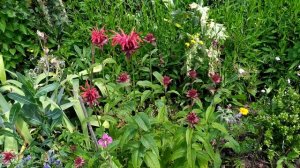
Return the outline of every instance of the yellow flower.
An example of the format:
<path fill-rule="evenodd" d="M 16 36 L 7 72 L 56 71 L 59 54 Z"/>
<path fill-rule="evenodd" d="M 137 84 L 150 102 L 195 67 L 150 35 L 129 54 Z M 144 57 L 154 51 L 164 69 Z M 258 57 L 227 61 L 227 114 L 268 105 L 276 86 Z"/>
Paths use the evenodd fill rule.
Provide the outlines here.
<path fill-rule="evenodd" d="M 175 22 L 175 26 L 179 28 L 183 28 L 182 27 L 180 24 L 176 23 Z"/>
<path fill-rule="evenodd" d="M 249 111 L 247 108 L 240 108 L 239 111 L 240 109 L 240 114 L 245 115 L 245 116 L 248 115 Z"/>
<path fill-rule="evenodd" d="M 185 43 L 186 47 L 189 47 L 190 45 L 190 43 Z"/>
<path fill-rule="evenodd" d="M 196 41 L 192 39 L 190 42 L 192 43 L 190 44 L 195 44 L 196 42 Z"/>
<path fill-rule="evenodd" d="M 204 43 L 204 42 L 200 40 L 199 43 L 201 45 L 205 44 Z"/>

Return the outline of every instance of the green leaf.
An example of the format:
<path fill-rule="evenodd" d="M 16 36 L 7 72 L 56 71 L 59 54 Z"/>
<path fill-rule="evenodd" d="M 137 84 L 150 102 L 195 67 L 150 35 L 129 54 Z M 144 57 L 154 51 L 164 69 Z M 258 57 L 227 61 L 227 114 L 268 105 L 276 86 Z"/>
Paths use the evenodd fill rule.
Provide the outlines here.
<path fill-rule="evenodd" d="M 174 151 L 170 157 L 170 161 L 174 161 L 175 160 L 183 157 L 186 156 L 186 152 L 187 152 L 185 148 L 178 148 L 178 149 Z"/>
<path fill-rule="evenodd" d="M 0 53 L 0 80 L 2 84 L 4 84 L 6 80 L 5 68 L 3 60 L 3 57 Z"/>
<path fill-rule="evenodd" d="M 153 135 L 149 134 L 145 134 L 147 135 L 143 135 L 141 138 L 141 142 L 146 149 L 150 149 L 153 150 L 154 153 L 158 156 L 159 156 L 159 151 L 156 145 L 155 141 L 153 137 Z"/>
<path fill-rule="evenodd" d="M 19 103 L 15 103 L 17 104 L 14 104 L 10 110 L 9 117 L 10 122 L 14 124 L 18 116 L 18 114 L 19 114 L 21 109 L 21 105 Z"/>
<path fill-rule="evenodd" d="M 127 127 L 121 138 L 120 142 L 120 146 L 123 147 L 125 143 L 126 143 L 133 137 L 134 137 L 137 130 L 136 126 L 131 125 Z"/>
<path fill-rule="evenodd" d="M 9 93 L 7 96 L 11 99 L 16 101 L 17 102 L 24 104 L 33 104 L 33 102 L 26 97 L 24 96 L 22 96 L 16 93 Z"/>
<path fill-rule="evenodd" d="M 47 93 L 52 91 L 56 89 L 57 87 L 58 89 L 59 84 L 55 82 L 55 83 L 50 84 L 43 87 L 39 89 L 35 96 L 35 97 L 39 97 L 44 95 L 47 94 Z"/>
<path fill-rule="evenodd" d="M 5 17 L 1 18 L 0 23 L 0 30 L 4 33 L 6 27 L 6 23 L 4 18 Z"/>
<path fill-rule="evenodd" d="M 219 152 L 216 152 L 214 156 L 214 168 L 220 168 L 222 163 L 221 157 Z"/>
<path fill-rule="evenodd" d="M 225 143 L 224 146 L 225 147 L 233 149 L 236 153 L 239 153 L 240 151 L 240 146 L 238 142 L 232 137 L 230 136 L 226 136 L 225 138 L 228 142 Z"/>
<path fill-rule="evenodd" d="M 134 116 L 133 118 L 137 124 L 142 130 L 146 131 L 150 130 L 149 129 L 146 124 L 144 120 L 142 119 L 141 115 L 137 114 L 139 115 Z"/>
<path fill-rule="evenodd" d="M 154 73 L 153 71 L 153 74 L 158 81 L 162 84 L 164 83 L 162 83 L 163 81 L 163 77 L 159 72 L 155 71 Z"/>
<path fill-rule="evenodd" d="M 207 109 L 205 114 L 205 118 L 206 122 L 208 122 L 211 116 L 214 111 L 214 106 L 210 105 Z"/>
<path fill-rule="evenodd" d="M 214 122 L 212 123 L 212 127 L 218 130 L 227 135 L 228 135 L 228 132 L 226 128 L 222 125 L 218 123 Z"/>
<path fill-rule="evenodd" d="M 151 88 L 153 84 L 149 81 L 138 81 L 136 84 L 143 87 L 150 87 Z"/>
<path fill-rule="evenodd" d="M 145 155 L 144 159 L 146 164 L 149 168 L 160 168 L 160 164 L 158 156 L 153 153 L 152 151 L 148 151 Z"/>
<path fill-rule="evenodd" d="M 23 113 L 23 117 L 30 123 L 34 125 L 41 125 L 42 123 L 42 119 L 39 113 L 39 109 L 36 105 L 32 104 L 24 104 L 22 108 Z"/>
<path fill-rule="evenodd" d="M 146 90 L 142 93 L 141 100 L 141 104 L 145 102 L 144 101 L 150 97 L 151 93 L 151 91 L 150 90 Z"/>
<path fill-rule="evenodd" d="M 140 168 L 142 163 L 142 160 L 140 156 L 139 155 L 139 150 L 135 150 L 132 154 L 131 156 L 131 160 L 132 162 L 133 168 Z"/>

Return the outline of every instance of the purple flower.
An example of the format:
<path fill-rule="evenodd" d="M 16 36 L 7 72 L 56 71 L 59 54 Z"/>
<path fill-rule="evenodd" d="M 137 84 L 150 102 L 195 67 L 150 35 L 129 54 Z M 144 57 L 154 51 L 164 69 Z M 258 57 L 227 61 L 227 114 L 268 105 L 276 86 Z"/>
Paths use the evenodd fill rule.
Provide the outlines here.
<path fill-rule="evenodd" d="M 109 135 L 105 133 L 106 134 L 103 134 L 102 138 L 98 140 L 98 144 L 102 146 L 104 148 L 105 148 L 111 143 L 112 143 L 113 140 L 112 137 L 109 136 Z"/>
<path fill-rule="evenodd" d="M 51 168 L 49 164 L 48 163 L 44 163 L 44 164 L 43 168 Z"/>

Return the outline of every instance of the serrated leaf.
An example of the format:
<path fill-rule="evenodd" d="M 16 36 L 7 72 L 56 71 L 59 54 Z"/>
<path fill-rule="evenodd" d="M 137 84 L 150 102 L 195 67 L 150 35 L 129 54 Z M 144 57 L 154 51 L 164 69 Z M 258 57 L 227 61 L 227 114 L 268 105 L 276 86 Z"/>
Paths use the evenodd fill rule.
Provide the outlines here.
<path fill-rule="evenodd" d="M 152 151 L 148 151 L 145 155 L 144 159 L 146 164 L 149 168 L 160 168 L 160 163 L 158 158 L 159 157 L 155 155 Z"/>
<path fill-rule="evenodd" d="M 132 154 L 131 156 L 131 160 L 132 162 L 133 168 L 140 168 L 141 164 L 142 164 L 142 160 L 140 156 L 139 155 L 139 150 L 135 150 Z"/>
<path fill-rule="evenodd" d="M 174 161 L 175 160 L 183 157 L 186 156 L 186 149 L 184 148 L 180 148 L 176 150 L 175 150 L 170 157 L 170 161 Z"/>
<path fill-rule="evenodd" d="M 152 135 L 148 134 L 144 135 L 141 137 L 141 142 L 146 149 L 150 149 L 153 150 L 154 153 L 158 156 L 159 156 L 159 151 L 156 145 L 155 140 L 154 140 Z"/>
<path fill-rule="evenodd" d="M 147 131 L 149 130 L 143 119 L 142 119 L 140 115 L 137 115 L 133 117 L 133 118 L 137 124 L 142 130 Z"/>
<path fill-rule="evenodd" d="M 9 117 L 9 119 L 11 123 L 15 123 L 16 119 L 17 121 L 18 114 L 19 114 L 21 109 L 21 105 L 19 103 L 15 103 L 17 104 L 14 104 L 10 110 Z"/>
<path fill-rule="evenodd" d="M 9 93 L 7 96 L 11 99 L 16 101 L 17 102 L 24 104 L 33 104 L 33 102 L 26 97 L 24 96 L 22 96 L 16 93 Z"/>
<path fill-rule="evenodd" d="M 56 89 L 59 85 L 59 84 L 55 82 L 55 83 L 50 84 L 43 87 L 39 89 L 35 96 L 35 97 L 39 97 L 44 95 L 47 94 L 47 93 L 52 91 Z"/>
<path fill-rule="evenodd" d="M 213 121 L 212 126 L 213 128 L 217 129 L 223 133 L 227 135 L 228 133 L 227 129 L 222 125 L 218 123 L 214 122 Z"/>
<path fill-rule="evenodd" d="M 144 101 L 150 97 L 151 93 L 151 91 L 150 90 L 146 90 L 142 93 L 141 100 L 141 104 L 145 102 Z"/>

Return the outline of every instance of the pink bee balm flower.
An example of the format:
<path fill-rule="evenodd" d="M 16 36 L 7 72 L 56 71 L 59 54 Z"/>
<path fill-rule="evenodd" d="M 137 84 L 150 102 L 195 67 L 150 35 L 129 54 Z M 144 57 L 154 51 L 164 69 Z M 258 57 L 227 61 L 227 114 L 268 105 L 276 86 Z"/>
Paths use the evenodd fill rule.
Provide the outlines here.
<path fill-rule="evenodd" d="M 187 116 L 187 120 L 190 125 L 193 126 L 197 124 L 198 124 L 199 120 L 199 119 L 196 113 L 194 112 L 190 112 Z"/>
<path fill-rule="evenodd" d="M 172 79 L 168 76 L 164 76 L 162 82 L 165 88 L 169 87 L 168 86 L 172 81 Z"/>
<path fill-rule="evenodd" d="M 112 40 L 112 44 L 113 46 L 118 45 L 120 45 L 123 52 L 125 52 L 127 58 L 129 59 L 132 54 L 139 48 L 139 43 L 142 42 L 142 41 L 139 35 L 138 35 L 133 29 L 129 35 L 125 34 L 122 28 L 120 33 L 116 33 L 115 31 L 115 35 Z"/>
<path fill-rule="evenodd" d="M 219 84 L 222 80 L 221 76 L 217 73 L 210 73 L 209 75 L 211 79 L 215 84 Z"/>
<path fill-rule="evenodd" d="M 196 79 L 197 75 L 197 74 L 196 70 L 191 70 L 188 72 L 188 76 L 192 79 Z"/>
<path fill-rule="evenodd" d="M 83 166 L 85 162 L 83 158 L 82 157 L 78 157 L 74 160 L 75 168 L 79 168 Z"/>
<path fill-rule="evenodd" d="M 127 72 L 124 72 L 122 73 L 118 76 L 117 81 L 119 83 L 126 83 L 130 82 L 130 77 Z"/>
<path fill-rule="evenodd" d="M 96 88 L 90 86 L 88 82 L 89 81 L 86 81 L 85 88 L 81 86 L 81 89 L 83 92 L 81 95 L 84 100 L 89 106 L 96 105 L 98 104 L 97 98 L 98 100 L 100 97 L 98 92 Z"/>
<path fill-rule="evenodd" d="M 98 144 L 102 146 L 104 148 L 105 148 L 111 143 L 112 143 L 113 140 L 112 137 L 109 136 L 109 135 L 105 133 L 106 134 L 103 134 L 102 138 L 98 140 Z"/>
<path fill-rule="evenodd" d="M 4 165 L 6 165 L 10 163 L 13 158 L 14 160 L 15 156 L 12 152 L 3 152 L 2 155 L 2 157 Z"/>
<path fill-rule="evenodd" d="M 148 33 L 144 38 L 144 42 L 145 40 L 146 42 L 151 44 L 153 45 L 157 44 L 155 43 L 156 41 L 156 39 L 152 33 Z"/>
<path fill-rule="evenodd" d="M 96 28 L 94 28 L 91 33 L 91 40 L 93 44 L 102 49 L 104 45 L 108 42 L 108 38 L 106 34 L 105 35 L 105 30 L 106 29 L 102 28 L 99 30 Z"/>
<path fill-rule="evenodd" d="M 186 95 L 188 97 L 194 99 L 198 98 L 198 94 L 197 90 L 193 89 L 192 89 L 188 91 Z"/>

